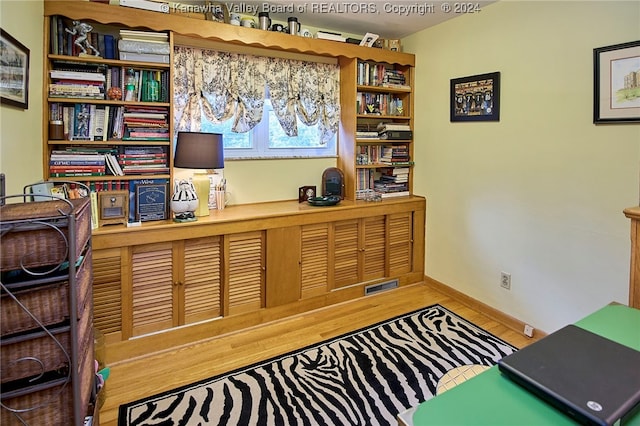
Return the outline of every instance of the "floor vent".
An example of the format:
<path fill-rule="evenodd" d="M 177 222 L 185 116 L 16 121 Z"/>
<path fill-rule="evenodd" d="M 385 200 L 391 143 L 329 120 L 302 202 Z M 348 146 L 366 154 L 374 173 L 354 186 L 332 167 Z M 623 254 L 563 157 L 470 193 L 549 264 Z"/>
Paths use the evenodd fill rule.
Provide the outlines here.
<path fill-rule="evenodd" d="M 387 290 L 396 288 L 399 286 L 399 282 L 396 278 L 395 280 L 393 280 L 376 284 L 367 286 L 365 287 L 364 292 L 365 296 L 373 294 Z"/>

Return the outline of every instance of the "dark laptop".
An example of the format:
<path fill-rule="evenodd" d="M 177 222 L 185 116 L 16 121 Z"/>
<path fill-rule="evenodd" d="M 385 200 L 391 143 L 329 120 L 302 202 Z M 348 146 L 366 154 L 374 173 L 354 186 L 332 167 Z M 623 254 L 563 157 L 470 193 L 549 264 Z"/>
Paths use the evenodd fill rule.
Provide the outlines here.
<path fill-rule="evenodd" d="M 573 325 L 569 325 L 500 360 L 498 364 L 500 371 L 506 376 L 571 417 L 583 424 L 612 425 L 619 420 L 625 420 L 640 409 L 640 352 Z"/>

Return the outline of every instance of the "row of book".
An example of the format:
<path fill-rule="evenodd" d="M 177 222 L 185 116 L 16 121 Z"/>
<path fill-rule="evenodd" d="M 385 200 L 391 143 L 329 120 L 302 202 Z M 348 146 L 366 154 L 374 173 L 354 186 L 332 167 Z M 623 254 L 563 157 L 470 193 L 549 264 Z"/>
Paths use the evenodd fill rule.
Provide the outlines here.
<path fill-rule="evenodd" d="M 357 92 L 356 101 L 356 110 L 357 114 L 390 115 L 397 115 L 401 116 L 405 113 L 402 99 L 392 94 L 361 92 Z"/>
<path fill-rule="evenodd" d="M 378 86 L 389 87 L 406 89 L 410 89 L 410 86 L 406 84 L 406 77 L 403 71 L 392 68 L 383 64 L 364 62 L 358 62 L 357 77 L 357 85 Z"/>
<path fill-rule="evenodd" d="M 166 64 L 170 63 L 170 47 L 167 33 L 159 32 L 127 30 L 120 30 L 118 35 L 111 30 L 104 32 L 85 22 L 74 24 L 73 20 L 60 16 L 52 16 L 50 22 L 50 44 L 49 49 L 52 54 L 71 56 L 77 56 L 82 52 L 82 48 L 75 43 L 81 35 L 79 31 L 86 32 L 86 41 L 82 43 L 88 56 L 96 56 L 108 59 L 162 63 Z"/>
<path fill-rule="evenodd" d="M 169 174 L 169 168 L 167 154 L 163 147 L 150 147 L 126 146 L 120 149 L 113 147 L 68 147 L 63 150 L 53 150 L 50 155 L 49 168 L 50 177 L 104 176 L 109 175 L 118 176 L 146 174 Z"/>
<path fill-rule="evenodd" d="M 52 54 L 72 56 L 77 56 L 81 53 L 81 49 L 75 43 L 80 35 L 76 30 L 74 34 L 74 25 L 72 20 L 59 16 L 52 16 L 50 22 L 50 51 Z M 87 42 L 97 49 L 97 53 L 89 49 L 87 54 L 97 56 L 107 59 L 117 59 L 117 42 L 116 38 L 113 34 L 101 33 L 91 26 L 91 30 L 87 35 Z"/>
<path fill-rule="evenodd" d="M 168 116 L 168 111 L 166 107 L 162 107 L 131 105 L 122 106 L 100 105 L 85 103 L 67 104 L 54 102 L 50 104 L 50 120 L 62 122 L 63 130 L 63 139 L 71 141 L 101 141 L 105 142 L 111 140 L 150 141 L 170 141 L 170 134 Z"/>
<path fill-rule="evenodd" d="M 168 102 L 170 96 L 169 92 L 170 82 L 169 71 L 165 69 L 139 69 L 88 63 L 79 63 L 64 61 L 53 61 L 54 69 L 50 70 L 49 97 L 62 98 L 107 99 L 149 102 Z M 119 94 L 116 96 L 107 89 L 120 88 Z"/>

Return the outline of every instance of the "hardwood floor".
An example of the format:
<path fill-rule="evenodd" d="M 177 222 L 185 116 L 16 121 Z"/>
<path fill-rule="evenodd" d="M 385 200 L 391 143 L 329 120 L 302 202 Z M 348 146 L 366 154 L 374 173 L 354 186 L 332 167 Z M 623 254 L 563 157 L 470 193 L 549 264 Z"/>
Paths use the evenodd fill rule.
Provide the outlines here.
<path fill-rule="evenodd" d="M 219 336 L 191 345 L 111 365 L 111 374 L 105 387 L 104 404 L 100 411 L 100 424 L 104 426 L 116 426 L 117 414 L 119 405 L 247 365 L 346 333 L 389 318 L 427 306 L 438 303 L 515 346 L 521 348 L 535 341 L 426 284 L 415 284 L 313 311 L 243 330 Z"/>

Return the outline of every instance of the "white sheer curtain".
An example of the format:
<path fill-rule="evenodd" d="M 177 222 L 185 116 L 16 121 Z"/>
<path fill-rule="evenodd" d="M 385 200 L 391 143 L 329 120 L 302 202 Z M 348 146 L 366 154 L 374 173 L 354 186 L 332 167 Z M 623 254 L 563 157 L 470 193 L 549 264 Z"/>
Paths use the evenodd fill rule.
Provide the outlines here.
<path fill-rule="evenodd" d="M 174 90 L 175 126 L 176 130 L 200 131 L 202 112 L 210 121 L 219 122 L 233 118 L 233 132 L 248 132 L 262 119 L 266 86 L 268 85 L 274 111 L 286 134 L 290 136 L 297 135 L 297 117 L 306 125 L 319 124 L 323 142 L 327 141 L 337 132 L 340 112 L 340 95 L 339 70 L 338 65 L 278 58 L 273 58 L 178 46 L 174 47 Z"/>

